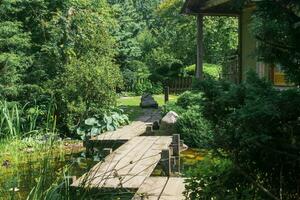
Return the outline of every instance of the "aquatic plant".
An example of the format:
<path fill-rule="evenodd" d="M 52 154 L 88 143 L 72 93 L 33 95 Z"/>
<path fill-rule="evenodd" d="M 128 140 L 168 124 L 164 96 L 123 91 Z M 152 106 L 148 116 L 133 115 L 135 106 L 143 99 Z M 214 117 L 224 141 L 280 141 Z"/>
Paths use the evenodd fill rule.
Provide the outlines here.
<path fill-rule="evenodd" d="M 53 101 L 50 102 L 47 108 L 41 109 L 38 105 L 33 106 L 29 106 L 29 103 L 23 106 L 18 103 L 14 102 L 0 101 L 0 138 L 15 137 L 20 137 L 22 138 L 30 136 L 34 134 L 45 133 L 55 133 L 56 129 L 56 118 L 53 113 L 54 113 L 55 105 Z"/>

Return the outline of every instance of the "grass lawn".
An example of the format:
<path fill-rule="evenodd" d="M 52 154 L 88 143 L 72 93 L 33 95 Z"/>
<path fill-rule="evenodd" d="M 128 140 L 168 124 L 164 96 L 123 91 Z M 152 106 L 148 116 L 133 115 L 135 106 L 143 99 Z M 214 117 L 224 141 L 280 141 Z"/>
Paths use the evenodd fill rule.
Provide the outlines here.
<path fill-rule="evenodd" d="M 122 97 L 118 99 L 118 106 L 124 110 L 126 114 L 128 114 L 131 121 L 135 119 L 142 114 L 142 110 L 139 105 L 141 100 L 141 96 L 135 96 L 131 97 Z M 154 99 L 158 102 L 159 106 L 163 106 L 164 104 L 164 95 L 153 95 Z M 169 98 L 171 102 L 177 100 L 178 96 L 174 95 L 170 95 Z"/>

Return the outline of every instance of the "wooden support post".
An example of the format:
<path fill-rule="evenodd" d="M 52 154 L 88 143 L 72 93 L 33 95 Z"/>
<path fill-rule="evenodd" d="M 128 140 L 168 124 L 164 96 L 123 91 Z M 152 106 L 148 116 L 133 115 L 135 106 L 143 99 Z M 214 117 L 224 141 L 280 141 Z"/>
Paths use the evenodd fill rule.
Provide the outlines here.
<path fill-rule="evenodd" d="M 164 92 L 164 100 L 166 104 L 169 100 L 169 91 L 170 93 L 169 88 L 170 87 L 166 86 Z"/>
<path fill-rule="evenodd" d="M 176 156 L 180 156 L 180 135 L 178 134 L 174 134 L 172 137 L 172 141 L 173 155 Z"/>
<path fill-rule="evenodd" d="M 172 150 L 173 148 L 172 156 L 173 154 L 172 159 L 172 172 L 179 173 L 180 171 L 180 150 L 181 144 L 180 135 L 178 134 L 174 134 L 172 137 Z"/>
<path fill-rule="evenodd" d="M 153 123 L 146 123 L 146 135 L 151 135 L 153 132 Z"/>
<path fill-rule="evenodd" d="M 204 53 L 203 42 L 204 44 L 203 37 L 203 15 L 199 14 L 198 16 L 197 14 L 197 58 L 196 71 L 196 75 L 195 73 L 196 78 L 202 80 L 203 78 L 203 61 Z"/>
<path fill-rule="evenodd" d="M 102 153 L 103 151 L 103 157 L 105 157 L 109 155 L 113 152 L 113 149 L 111 148 L 103 148 Z"/>
<path fill-rule="evenodd" d="M 161 155 L 162 165 L 165 172 L 167 176 L 170 176 L 172 174 L 171 169 L 171 160 L 170 149 L 164 149 L 166 150 L 162 150 Z"/>
<path fill-rule="evenodd" d="M 91 140 L 91 136 L 87 135 L 85 138 L 84 145 L 86 148 L 86 156 L 89 156 L 93 154 L 93 145 L 90 140 Z"/>
<path fill-rule="evenodd" d="M 171 169 L 172 175 L 176 175 L 176 174 L 180 173 L 180 157 L 176 156 L 171 156 Z"/>

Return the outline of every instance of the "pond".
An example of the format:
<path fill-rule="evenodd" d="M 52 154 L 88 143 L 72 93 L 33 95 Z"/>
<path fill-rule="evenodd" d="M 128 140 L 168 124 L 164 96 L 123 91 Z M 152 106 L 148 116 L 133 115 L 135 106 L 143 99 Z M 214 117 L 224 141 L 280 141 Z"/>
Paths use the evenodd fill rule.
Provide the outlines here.
<path fill-rule="evenodd" d="M 43 187 L 46 188 L 50 187 L 52 183 L 54 183 L 66 167 L 68 167 L 68 176 L 81 176 L 86 172 L 98 162 L 101 160 L 97 157 L 91 158 L 85 158 L 84 148 L 82 148 L 82 145 L 76 145 L 75 148 L 66 147 L 66 149 L 58 150 L 54 150 L 50 152 L 42 152 L 47 155 L 42 156 L 38 154 L 30 152 L 23 158 L 24 162 L 16 163 L 12 162 L 9 156 L 5 158 L 5 162 L 1 160 L 2 165 L 0 167 L 0 199 L 6 199 L 7 196 L 13 197 L 13 199 L 26 199 L 32 189 L 37 183 L 37 179 L 42 175 L 47 178 Z"/>
<path fill-rule="evenodd" d="M 47 178 L 43 187 L 47 188 L 51 186 L 51 184 L 55 182 L 65 168 L 68 166 L 68 175 L 79 177 L 89 170 L 102 159 L 98 156 L 94 156 L 91 158 L 86 158 L 85 153 L 85 149 L 80 146 L 62 151 L 54 151 L 47 155 L 45 159 L 36 158 L 29 153 L 26 158 L 27 162 L 20 163 L 15 167 L 13 162 L 6 166 L 2 164 L 0 171 L 3 174 L 0 174 L 0 199 L 6 199 L 7 196 L 12 196 L 16 199 L 25 199 L 36 184 L 38 178 L 43 174 Z M 204 158 L 206 152 L 195 149 L 189 149 L 181 153 L 181 171 L 184 175 L 185 170 L 186 171 L 196 163 Z M 163 174 L 162 167 L 161 169 L 159 164 L 152 175 L 155 176 L 162 176 Z M 132 197 L 124 198 L 125 199 L 129 199 Z M 45 168 L 45 162 L 47 166 Z M 134 194 L 133 190 L 132 194 Z"/>

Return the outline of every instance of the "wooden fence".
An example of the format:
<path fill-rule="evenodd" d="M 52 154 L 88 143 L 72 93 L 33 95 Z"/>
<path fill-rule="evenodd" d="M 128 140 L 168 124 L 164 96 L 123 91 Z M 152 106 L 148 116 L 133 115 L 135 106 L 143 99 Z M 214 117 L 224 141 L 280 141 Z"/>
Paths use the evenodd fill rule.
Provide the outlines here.
<path fill-rule="evenodd" d="M 169 87 L 169 92 L 172 93 L 181 93 L 185 91 L 190 90 L 192 87 L 192 82 L 193 78 L 192 77 L 189 77 L 185 78 L 178 78 L 167 81 L 164 83 L 163 84 L 164 87 Z M 126 86 L 124 91 L 129 92 L 130 92 L 134 91 L 134 87 L 138 84 L 143 84 L 148 80 L 144 78 L 142 78 L 137 80 L 136 81 L 135 83 L 130 85 L 131 86 Z"/>
<path fill-rule="evenodd" d="M 192 82 L 193 78 L 191 77 L 187 77 L 189 78 L 178 78 L 168 81 L 169 82 L 165 85 L 169 87 L 169 92 L 172 93 L 181 93 L 185 91 L 190 90 L 192 87 Z"/>

